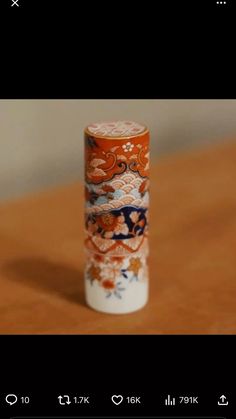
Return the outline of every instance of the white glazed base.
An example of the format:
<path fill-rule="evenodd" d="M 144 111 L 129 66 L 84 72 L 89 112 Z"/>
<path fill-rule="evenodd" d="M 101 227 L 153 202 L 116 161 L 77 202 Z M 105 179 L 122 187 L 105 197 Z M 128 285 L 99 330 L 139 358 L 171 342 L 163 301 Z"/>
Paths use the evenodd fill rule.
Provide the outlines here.
<path fill-rule="evenodd" d="M 142 282 L 136 282 L 130 283 L 125 292 L 120 299 L 112 295 L 113 296 L 108 297 L 104 296 L 104 291 L 95 280 L 95 282 L 91 284 L 89 281 L 85 280 L 85 284 L 86 300 L 88 305 L 92 308 L 97 311 L 113 314 L 121 314 L 130 313 L 139 310 L 145 306 L 147 302 L 148 298 L 148 279 Z"/>
<path fill-rule="evenodd" d="M 87 304 L 92 308 L 98 311 L 117 314 L 128 313 L 139 310 L 147 303 L 148 297 L 148 282 L 149 275 L 147 263 L 148 249 L 146 239 L 139 250 L 126 256 L 105 256 L 88 252 L 85 270 L 85 292 Z"/>

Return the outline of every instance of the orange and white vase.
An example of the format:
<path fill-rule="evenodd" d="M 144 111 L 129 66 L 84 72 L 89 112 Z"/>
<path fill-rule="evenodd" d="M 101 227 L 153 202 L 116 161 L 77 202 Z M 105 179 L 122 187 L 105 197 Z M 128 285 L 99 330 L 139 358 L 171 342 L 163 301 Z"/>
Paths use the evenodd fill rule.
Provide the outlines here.
<path fill-rule="evenodd" d="M 86 300 L 89 306 L 96 310 L 109 313 L 126 313 L 138 310 L 146 304 L 148 297 L 148 267 L 147 263 L 148 251 L 148 218 L 149 196 L 149 131 L 145 126 L 129 121 L 117 121 L 91 124 L 85 130 L 85 219 L 86 235 L 85 242 L 86 256 L 85 279 Z"/>

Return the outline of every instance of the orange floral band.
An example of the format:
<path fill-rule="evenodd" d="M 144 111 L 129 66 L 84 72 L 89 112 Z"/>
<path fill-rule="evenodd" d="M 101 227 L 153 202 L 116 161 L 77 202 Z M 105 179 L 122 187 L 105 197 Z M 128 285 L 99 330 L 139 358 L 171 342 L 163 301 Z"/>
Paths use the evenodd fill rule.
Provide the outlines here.
<path fill-rule="evenodd" d="M 109 140 L 102 138 L 95 138 L 85 133 L 85 160 L 86 164 L 85 169 L 85 178 L 87 183 L 93 184 L 98 184 L 112 179 L 117 175 L 121 174 L 128 170 L 129 170 L 133 173 L 138 173 L 143 178 L 147 178 L 149 175 L 149 134 L 147 133 L 140 137 L 132 138 L 132 141 L 116 139 Z"/>

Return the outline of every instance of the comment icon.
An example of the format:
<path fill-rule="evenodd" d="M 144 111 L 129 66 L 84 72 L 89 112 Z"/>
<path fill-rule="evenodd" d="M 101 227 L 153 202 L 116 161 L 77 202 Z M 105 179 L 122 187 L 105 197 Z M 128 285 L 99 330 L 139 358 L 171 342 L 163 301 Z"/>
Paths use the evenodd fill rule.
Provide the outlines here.
<path fill-rule="evenodd" d="M 10 405 L 14 405 L 17 401 L 17 396 L 14 394 L 8 394 L 5 399 L 8 404 Z"/>

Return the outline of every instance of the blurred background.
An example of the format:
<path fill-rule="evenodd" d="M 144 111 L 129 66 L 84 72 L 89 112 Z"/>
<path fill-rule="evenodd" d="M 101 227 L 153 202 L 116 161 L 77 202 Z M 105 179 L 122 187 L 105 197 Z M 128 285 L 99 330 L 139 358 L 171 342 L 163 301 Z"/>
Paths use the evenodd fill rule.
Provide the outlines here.
<path fill-rule="evenodd" d="M 88 123 L 106 120 L 129 119 L 144 123 L 151 129 L 151 139 L 152 155 L 161 158 L 163 155 L 222 141 L 236 136 L 236 100 L 0 100 L 0 200 L 14 199 L 24 194 L 83 178 L 83 129 Z"/>

